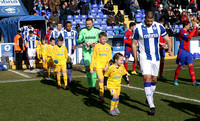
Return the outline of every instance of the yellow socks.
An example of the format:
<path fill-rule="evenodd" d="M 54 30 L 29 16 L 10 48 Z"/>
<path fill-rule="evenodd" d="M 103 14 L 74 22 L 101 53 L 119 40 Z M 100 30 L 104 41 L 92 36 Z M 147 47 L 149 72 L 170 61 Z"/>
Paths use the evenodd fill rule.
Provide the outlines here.
<path fill-rule="evenodd" d="M 99 92 L 101 97 L 105 96 L 104 95 L 104 85 L 103 87 L 104 83 L 99 83 Z"/>
<path fill-rule="evenodd" d="M 48 70 L 48 74 L 50 77 L 51 73 L 51 67 L 49 67 Z"/>
<path fill-rule="evenodd" d="M 57 81 L 58 85 L 61 85 L 61 79 L 60 75 L 62 74 L 57 74 Z"/>
<path fill-rule="evenodd" d="M 111 103 L 110 111 L 114 110 L 115 106 L 115 102 L 113 100 L 112 98 Z"/>
<path fill-rule="evenodd" d="M 67 85 L 67 73 L 65 73 L 67 72 L 63 73 L 63 77 L 65 85 L 66 87 Z"/>
<path fill-rule="evenodd" d="M 110 111 L 113 110 L 115 109 L 113 108 L 117 108 L 119 103 L 119 98 L 117 99 L 112 98 L 111 103 Z"/>

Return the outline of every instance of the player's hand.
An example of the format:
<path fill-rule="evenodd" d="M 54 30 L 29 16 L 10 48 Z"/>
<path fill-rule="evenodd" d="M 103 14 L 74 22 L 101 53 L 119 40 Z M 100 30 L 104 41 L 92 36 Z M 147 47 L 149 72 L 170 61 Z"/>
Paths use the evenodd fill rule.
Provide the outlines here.
<path fill-rule="evenodd" d="M 83 47 L 83 44 L 79 44 L 80 47 Z"/>
<path fill-rule="evenodd" d="M 77 49 L 76 48 L 76 46 L 73 46 L 73 50 Z"/>
<path fill-rule="evenodd" d="M 90 72 L 92 75 L 94 71 L 92 70 L 90 70 Z"/>
<path fill-rule="evenodd" d="M 107 90 L 107 86 L 104 86 L 104 89 Z"/>
<path fill-rule="evenodd" d="M 21 53 L 23 53 L 23 50 L 21 50 Z"/>
<path fill-rule="evenodd" d="M 172 56 L 173 53 L 170 51 L 168 51 L 169 56 Z"/>
<path fill-rule="evenodd" d="M 54 60 L 54 63 L 57 64 L 58 64 L 58 60 Z"/>
<path fill-rule="evenodd" d="M 105 67 L 104 70 L 106 72 L 108 68 L 109 67 Z"/>
<path fill-rule="evenodd" d="M 196 22 L 192 22 L 192 25 L 193 29 L 196 29 L 197 25 L 196 27 Z"/>
<path fill-rule="evenodd" d="M 90 45 L 90 42 L 89 41 L 85 41 L 86 46 L 87 45 Z"/>
<path fill-rule="evenodd" d="M 131 86 L 129 85 L 131 84 L 127 84 L 127 87 Z"/>
<path fill-rule="evenodd" d="M 139 63 L 139 61 L 135 61 L 135 66 L 138 70 L 140 68 Z"/>

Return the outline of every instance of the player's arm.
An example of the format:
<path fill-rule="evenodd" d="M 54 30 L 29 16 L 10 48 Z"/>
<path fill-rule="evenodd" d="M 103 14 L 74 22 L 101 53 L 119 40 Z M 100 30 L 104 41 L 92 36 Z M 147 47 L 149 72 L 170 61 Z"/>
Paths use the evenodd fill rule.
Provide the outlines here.
<path fill-rule="evenodd" d="M 106 67 L 110 66 L 109 65 L 109 63 L 112 58 L 112 50 L 110 46 L 109 49 L 107 60 Z"/>
<path fill-rule="evenodd" d="M 76 42 L 78 43 L 76 44 L 83 44 L 84 42 L 83 38 L 84 39 L 83 31 L 80 31 L 79 36 Z"/>
<path fill-rule="evenodd" d="M 107 68 L 109 69 L 105 72 L 104 77 L 104 86 L 106 90 L 107 87 L 107 81 L 110 75 L 110 68 Z"/>
<path fill-rule="evenodd" d="M 40 40 L 36 35 L 36 38 L 37 42 L 36 47 L 40 44 Z"/>
<path fill-rule="evenodd" d="M 91 70 L 93 70 L 94 65 L 96 56 L 97 54 L 97 50 L 95 45 L 93 52 L 91 60 L 90 69 Z"/>
<path fill-rule="evenodd" d="M 122 76 L 125 81 L 129 87 L 129 79 L 127 74 L 126 74 Z"/>
<path fill-rule="evenodd" d="M 132 46 L 132 50 L 134 58 L 135 63 L 137 68 L 138 68 L 138 64 L 137 53 L 137 41 L 139 38 L 139 32 L 137 27 L 135 27 L 133 34 Z"/>
<path fill-rule="evenodd" d="M 132 43 L 131 41 L 128 41 L 129 37 L 127 34 L 127 32 L 125 32 L 124 37 L 124 43 L 128 44 L 129 45 L 133 44 Z"/>

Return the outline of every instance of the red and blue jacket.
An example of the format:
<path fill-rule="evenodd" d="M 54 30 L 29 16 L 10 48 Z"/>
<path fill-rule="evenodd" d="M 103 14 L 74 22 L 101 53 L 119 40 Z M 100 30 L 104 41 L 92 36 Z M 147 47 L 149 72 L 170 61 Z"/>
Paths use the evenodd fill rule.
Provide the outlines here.
<path fill-rule="evenodd" d="M 127 30 L 124 35 L 125 51 L 132 51 L 132 43 L 133 35 L 133 31 Z"/>

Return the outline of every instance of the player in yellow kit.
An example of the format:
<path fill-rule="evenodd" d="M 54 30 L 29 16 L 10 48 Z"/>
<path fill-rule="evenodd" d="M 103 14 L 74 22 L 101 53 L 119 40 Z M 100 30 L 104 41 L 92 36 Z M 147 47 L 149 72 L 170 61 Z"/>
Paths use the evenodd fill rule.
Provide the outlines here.
<path fill-rule="evenodd" d="M 93 50 L 93 51 L 90 67 L 90 72 L 92 75 L 94 71 L 94 67 L 98 76 L 99 82 L 99 98 L 103 104 L 105 102 L 104 95 L 104 76 L 103 76 L 105 71 L 107 71 L 109 63 L 109 62 L 112 58 L 112 52 L 111 47 L 110 45 L 106 43 L 107 39 L 107 34 L 105 32 L 101 32 L 99 35 L 99 37 L 100 43 L 96 44 Z"/>
<path fill-rule="evenodd" d="M 43 63 L 43 69 L 46 70 L 47 70 L 47 48 L 48 44 L 46 44 L 46 41 L 44 37 L 42 40 L 41 49 L 41 53 L 40 51 L 41 55 L 40 56 L 42 57 Z"/>
<path fill-rule="evenodd" d="M 54 38 L 50 38 L 50 45 L 47 46 L 47 59 L 48 73 L 48 77 L 50 77 L 51 73 L 51 68 L 53 68 L 54 64 L 52 56 L 53 52 L 53 48 L 55 44 L 55 39 Z M 56 76 L 56 72 L 54 68 L 54 78 Z"/>
<path fill-rule="evenodd" d="M 120 53 L 116 53 L 113 57 L 112 63 L 114 63 L 110 66 L 109 67 L 104 76 L 105 76 L 104 79 L 104 88 L 106 89 L 108 88 L 110 92 L 113 97 L 111 101 L 111 105 L 109 114 L 113 116 L 115 116 L 120 113 L 119 108 L 118 110 L 119 97 L 121 89 L 121 78 L 123 77 L 126 82 L 127 82 L 127 86 L 129 86 L 129 80 L 127 74 L 127 72 L 123 64 L 122 65 L 124 58 L 124 56 Z"/>
<path fill-rule="evenodd" d="M 67 90 L 69 89 L 69 86 L 67 84 L 67 71 L 66 73 L 67 66 L 66 64 L 68 60 L 68 54 L 67 49 L 63 44 L 63 37 L 59 36 L 57 42 L 57 46 L 56 44 L 53 48 L 53 57 L 52 55 L 55 65 L 56 65 L 57 73 L 57 77 L 58 87 L 56 88 L 60 89 L 61 87 L 61 70 L 63 74 L 64 83 L 65 85 L 64 89 Z"/>
<path fill-rule="evenodd" d="M 37 45 L 36 46 L 37 57 L 40 61 L 41 57 L 41 41 L 37 40 L 36 41 Z"/>

